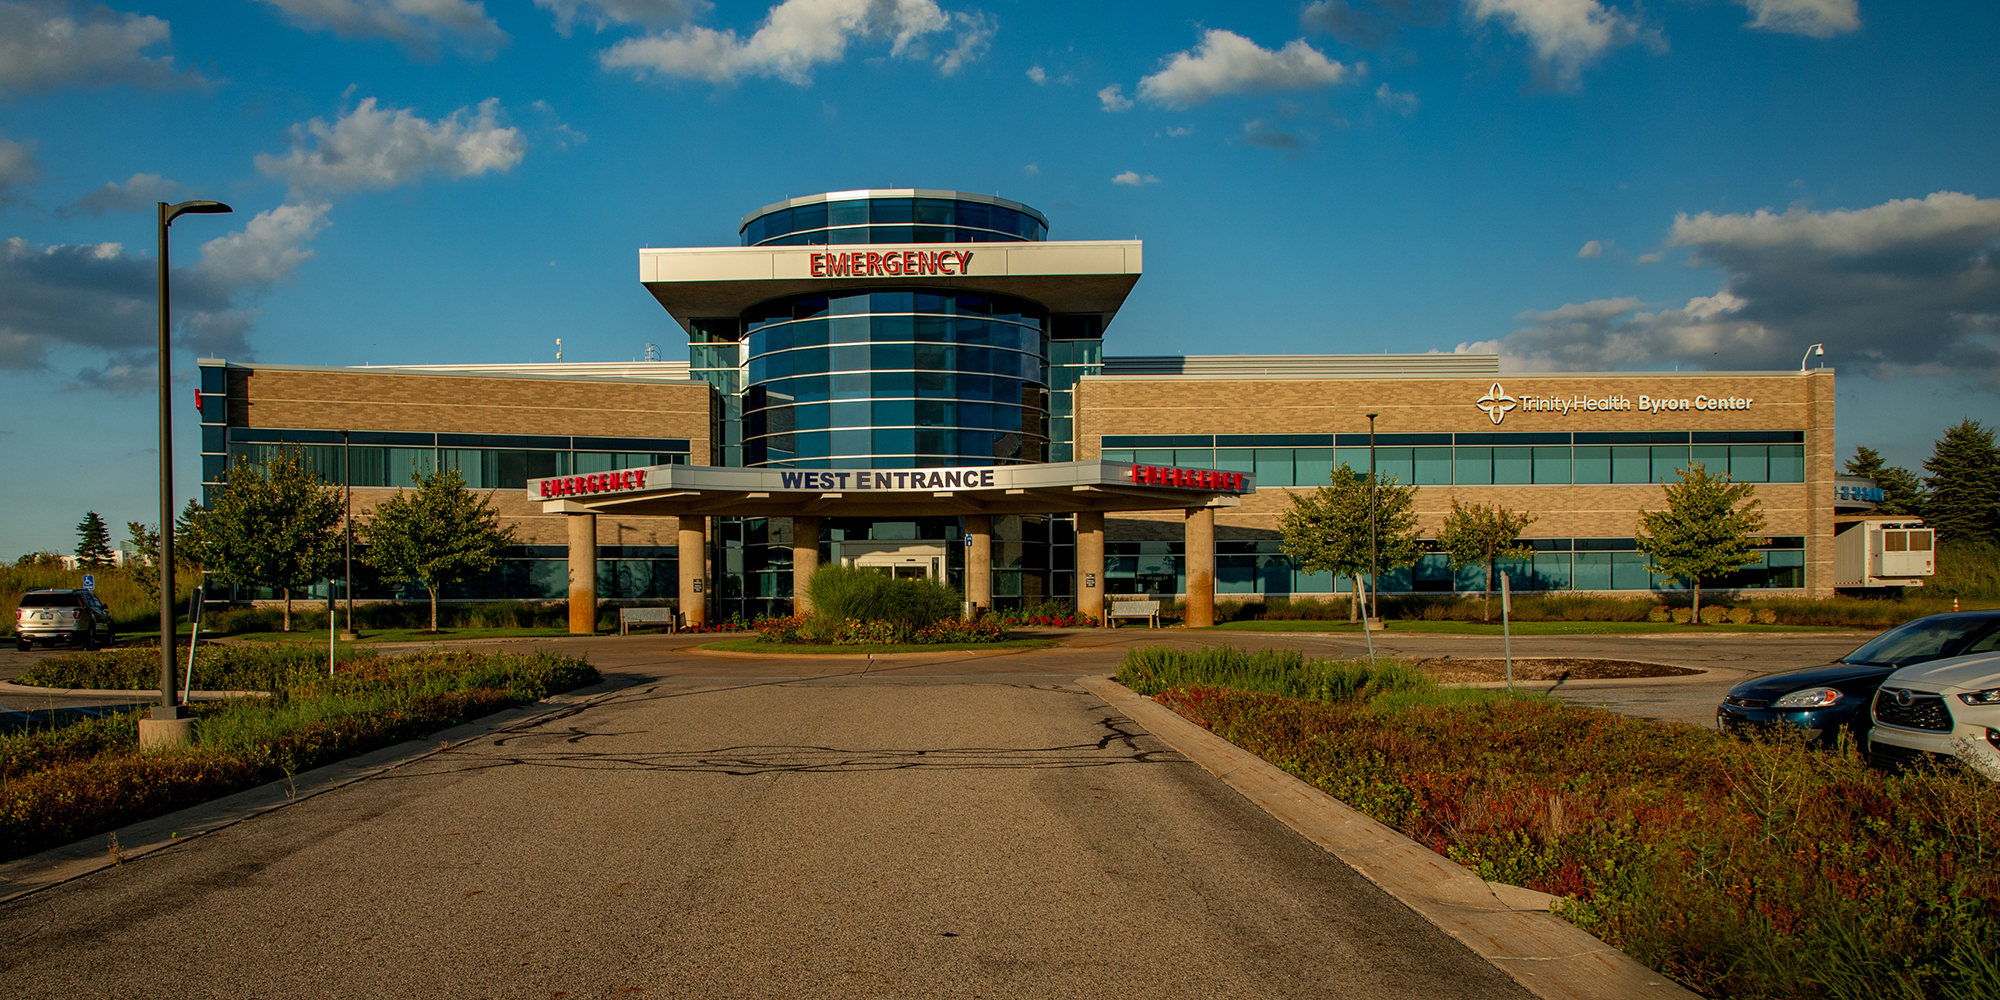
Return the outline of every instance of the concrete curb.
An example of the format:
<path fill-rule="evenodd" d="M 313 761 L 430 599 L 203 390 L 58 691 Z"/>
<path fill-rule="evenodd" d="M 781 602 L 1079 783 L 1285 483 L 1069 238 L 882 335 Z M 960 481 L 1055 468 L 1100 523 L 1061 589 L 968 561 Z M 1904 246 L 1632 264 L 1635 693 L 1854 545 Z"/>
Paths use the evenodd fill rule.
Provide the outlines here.
<path fill-rule="evenodd" d="M 287 781 L 273 782 L 0 865 L 0 905 L 83 876 L 117 865 L 425 758 L 470 740 L 576 712 L 639 681 L 619 678 L 561 694 L 536 703 L 499 712 L 431 735 L 424 739 L 408 741 L 302 773 Z"/>
<path fill-rule="evenodd" d="M 1502 970 L 1535 995 L 1550 1000 L 1627 1000 L 1636 996 L 1697 999 L 1695 995 L 1621 951 L 1546 911 L 1554 897 L 1520 888 L 1483 882 L 1477 875 L 1162 706 L 1101 675 L 1081 678 L 1077 683 L 1318 846 L 1335 855 L 1368 880 Z"/>

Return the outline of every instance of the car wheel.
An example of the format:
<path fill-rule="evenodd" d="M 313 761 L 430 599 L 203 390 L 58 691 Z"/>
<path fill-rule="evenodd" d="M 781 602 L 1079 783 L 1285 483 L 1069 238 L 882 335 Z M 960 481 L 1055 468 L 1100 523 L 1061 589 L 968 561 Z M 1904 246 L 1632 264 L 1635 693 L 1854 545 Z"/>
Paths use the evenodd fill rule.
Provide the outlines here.
<path fill-rule="evenodd" d="M 86 651 L 96 651 L 99 647 L 96 637 L 96 633 L 94 628 L 83 633 L 80 640 L 81 647 Z"/>
<path fill-rule="evenodd" d="M 17 650 L 24 652 L 31 650 L 32 646 L 32 640 L 26 637 L 21 637 L 17 639 Z"/>

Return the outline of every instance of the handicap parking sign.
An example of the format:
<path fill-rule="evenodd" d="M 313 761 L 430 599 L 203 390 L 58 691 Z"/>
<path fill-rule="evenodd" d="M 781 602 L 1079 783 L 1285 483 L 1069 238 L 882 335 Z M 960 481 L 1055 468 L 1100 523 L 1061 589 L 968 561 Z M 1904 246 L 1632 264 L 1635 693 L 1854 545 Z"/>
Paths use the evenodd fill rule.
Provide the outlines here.
<path fill-rule="evenodd" d="M 94 591 L 95 579 L 93 574 L 86 574 L 83 578 L 83 587 L 87 590 Z"/>

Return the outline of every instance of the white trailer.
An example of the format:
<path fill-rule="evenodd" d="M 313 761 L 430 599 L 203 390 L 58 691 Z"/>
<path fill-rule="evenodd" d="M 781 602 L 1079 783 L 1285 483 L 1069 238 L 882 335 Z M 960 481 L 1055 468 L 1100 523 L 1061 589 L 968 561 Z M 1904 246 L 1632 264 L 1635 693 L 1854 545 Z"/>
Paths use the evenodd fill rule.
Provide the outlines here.
<path fill-rule="evenodd" d="M 1835 530 L 1835 587 L 1845 589 L 1923 586 L 1924 578 L 1935 574 L 1935 532 L 1918 520 L 1906 517 L 1861 517 L 1838 519 Z"/>

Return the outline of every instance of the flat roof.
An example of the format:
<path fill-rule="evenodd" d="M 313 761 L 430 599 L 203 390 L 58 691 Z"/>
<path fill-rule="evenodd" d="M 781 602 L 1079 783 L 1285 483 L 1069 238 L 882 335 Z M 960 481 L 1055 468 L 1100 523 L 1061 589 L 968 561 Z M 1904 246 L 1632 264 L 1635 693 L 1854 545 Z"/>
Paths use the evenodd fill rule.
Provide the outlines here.
<path fill-rule="evenodd" d="M 1016 296 L 1038 302 L 1053 313 L 1102 315 L 1108 324 L 1143 273 L 1143 244 L 1140 240 L 926 244 L 868 244 L 772 247 L 645 248 L 640 250 L 640 281 L 684 329 L 695 318 L 736 317 L 749 307 L 774 298 L 814 295 L 873 286 L 929 288 Z M 821 258 L 821 272 L 828 254 L 953 253 L 952 274 L 815 277 L 815 257 Z"/>
<path fill-rule="evenodd" d="M 739 233 L 752 221 L 766 214 L 797 206 L 839 201 L 881 198 L 918 198 L 967 201 L 1004 207 L 1030 215 L 1047 227 L 1049 221 L 1041 212 L 1025 204 L 998 197 L 966 192 L 934 189 L 859 189 L 853 190 L 821 193 L 793 198 L 767 205 L 743 217 L 739 223 Z"/>

